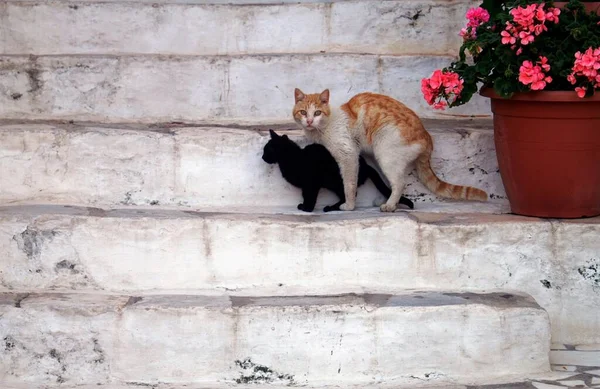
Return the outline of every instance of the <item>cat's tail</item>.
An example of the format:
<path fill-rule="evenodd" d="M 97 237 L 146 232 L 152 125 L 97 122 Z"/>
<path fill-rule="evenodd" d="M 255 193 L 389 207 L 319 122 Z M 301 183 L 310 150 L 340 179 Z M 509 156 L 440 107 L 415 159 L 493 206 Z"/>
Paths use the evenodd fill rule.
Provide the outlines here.
<path fill-rule="evenodd" d="M 487 201 L 488 197 L 486 192 L 480 189 L 468 186 L 454 185 L 443 181 L 436 176 L 431 167 L 430 160 L 431 156 L 431 152 L 425 152 L 416 160 L 416 168 L 419 179 L 429 190 L 438 196 L 451 199 L 466 200 Z"/>

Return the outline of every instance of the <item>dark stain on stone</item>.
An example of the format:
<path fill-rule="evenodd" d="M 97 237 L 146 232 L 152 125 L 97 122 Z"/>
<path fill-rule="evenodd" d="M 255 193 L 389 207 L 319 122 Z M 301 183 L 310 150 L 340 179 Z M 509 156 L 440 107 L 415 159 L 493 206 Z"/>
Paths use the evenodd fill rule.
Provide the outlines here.
<path fill-rule="evenodd" d="M 70 5 L 67 7 L 71 8 L 69 9 L 78 10 L 79 6 L 78 8 L 78 5 Z"/>
<path fill-rule="evenodd" d="M 23 95 L 20 93 L 12 93 L 11 96 L 12 99 L 15 100 L 19 100 Z"/>
<path fill-rule="evenodd" d="M 96 217 L 105 217 L 107 212 L 103 209 L 94 207 L 86 207 L 89 216 Z"/>
<path fill-rule="evenodd" d="M 204 256 L 207 258 L 212 258 L 212 240 L 210 230 L 208 223 L 204 221 L 202 229 L 202 238 L 204 246 Z"/>
<path fill-rule="evenodd" d="M 125 193 L 125 197 L 124 200 L 121 201 L 121 204 L 126 205 L 134 205 L 133 201 L 132 200 L 132 193 L 133 192 L 129 191 Z"/>
<path fill-rule="evenodd" d="M 504 294 L 499 297 L 501 297 L 505 299 L 509 299 L 513 297 L 513 295 L 509 294 Z"/>
<path fill-rule="evenodd" d="M 153 206 L 158 205 L 159 205 L 159 201 L 157 200 L 151 200 L 149 204 Z"/>
<path fill-rule="evenodd" d="M 366 304 L 371 305 L 378 306 L 386 306 L 388 301 L 393 296 L 390 294 L 364 294 L 363 298 Z"/>
<path fill-rule="evenodd" d="M 412 13 L 405 13 L 407 14 L 400 16 L 403 18 L 410 20 L 409 24 L 411 27 L 415 27 L 418 20 L 423 14 L 423 10 L 421 9 L 417 9 L 415 13 L 411 14 Z"/>
<path fill-rule="evenodd" d="M 74 268 L 77 267 L 75 266 L 77 265 L 66 260 L 63 260 L 55 264 L 55 270 L 57 273 L 62 270 L 68 270 L 73 274 L 77 274 L 80 272 Z"/>
<path fill-rule="evenodd" d="M 29 260 L 37 259 L 45 242 L 51 241 L 57 234 L 57 232 L 52 230 L 46 231 L 40 230 L 27 226 L 27 228 L 20 234 L 13 236 L 13 240 L 15 240 L 20 250 L 24 252 Z"/>
<path fill-rule="evenodd" d="M 62 358 L 60 354 L 57 350 L 53 348 L 49 352 L 49 356 L 54 359 L 59 363 L 63 362 L 62 361 Z"/>
<path fill-rule="evenodd" d="M 600 287 L 600 261 L 597 259 L 591 258 L 586 265 L 582 266 L 577 269 L 578 273 L 585 279 L 591 282 L 594 287 Z"/>
<path fill-rule="evenodd" d="M 540 280 L 540 281 L 543 286 L 544 287 L 548 289 L 551 289 L 552 287 L 551 282 L 545 279 L 544 280 Z"/>
<path fill-rule="evenodd" d="M 99 344 L 99 343 L 98 339 L 94 338 L 92 339 L 93 343 L 93 350 L 97 355 L 93 362 L 99 364 L 104 363 L 105 361 L 104 351 L 103 350 Z"/>
<path fill-rule="evenodd" d="M 17 294 L 15 300 L 14 307 L 17 308 L 22 308 L 21 303 L 31 294 L 27 293 L 24 293 L 26 294 Z"/>
<path fill-rule="evenodd" d="M 25 70 L 25 71 L 28 76 L 29 81 L 30 85 L 30 90 L 28 91 L 32 93 L 36 92 L 42 88 L 43 84 L 43 83 L 40 76 L 42 72 L 38 69 L 33 67 Z"/>
<path fill-rule="evenodd" d="M 241 361 L 239 360 L 234 361 L 235 365 L 239 367 L 242 371 L 239 378 L 234 381 L 239 384 L 260 384 L 278 382 L 282 381 L 288 385 L 294 385 L 294 376 L 289 374 L 282 374 L 274 371 L 270 368 L 266 366 L 254 363 L 249 357 Z"/>
<path fill-rule="evenodd" d="M 140 382 L 126 382 L 126 385 L 132 386 L 143 387 L 153 388 L 157 388 L 158 385 L 157 384 L 153 384 Z"/>
<path fill-rule="evenodd" d="M 489 194 L 491 200 L 492 199 L 506 199 L 506 197 L 504 197 L 506 196 L 496 195 L 492 193 Z"/>
<path fill-rule="evenodd" d="M 125 307 L 134 305 L 135 304 L 138 302 L 143 300 L 143 298 L 138 296 L 130 296 L 126 304 L 125 303 Z"/>
<path fill-rule="evenodd" d="M 15 346 L 15 340 L 10 336 L 5 336 L 3 339 L 5 347 L 5 351 L 11 351 Z"/>
<path fill-rule="evenodd" d="M 466 386 L 466 389 L 535 389 L 536 387 L 530 382 L 514 382 L 516 383 L 500 384 L 496 384 L 476 386 Z"/>

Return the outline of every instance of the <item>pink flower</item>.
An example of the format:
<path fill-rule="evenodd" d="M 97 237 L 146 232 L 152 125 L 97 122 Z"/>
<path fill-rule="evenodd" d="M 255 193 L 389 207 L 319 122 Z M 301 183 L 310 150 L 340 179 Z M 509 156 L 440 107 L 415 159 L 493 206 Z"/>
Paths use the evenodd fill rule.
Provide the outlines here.
<path fill-rule="evenodd" d="M 541 56 L 540 55 L 540 60 L 537 62 L 542 68 L 545 72 L 548 72 L 550 69 L 550 65 L 548 65 L 548 61 L 547 57 Z"/>
<path fill-rule="evenodd" d="M 546 23 L 551 22 L 558 23 L 558 17 L 560 10 L 553 8 L 544 9 L 545 3 L 540 4 L 531 4 L 525 7 L 519 6 L 510 10 L 511 15 L 513 20 L 506 23 L 505 33 L 501 33 L 502 37 L 501 43 L 514 45 L 517 39 L 521 45 L 527 45 L 533 42 L 537 36 L 548 30 Z"/>
<path fill-rule="evenodd" d="M 468 27 L 469 28 L 463 28 L 461 29 L 459 34 L 465 41 L 468 40 L 472 40 L 476 38 L 477 37 L 476 30 L 476 29 Z"/>
<path fill-rule="evenodd" d="M 444 101 L 440 101 L 436 103 L 433 106 L 434 109 L 443 110 L 444 110 L 447 105 L 448 104 Z"/>
<path fill-rule="evenodd" d="M 531 90 L 543 90 L 547 84 L 552 82 L 552 78 L 543 72 L 551 70 L 546 57 L 540 57 L 539 61 L 537 61 L 535 65 L 530 61 L 527 60 L 523 62 L 519 70 L 519 80 L 522 84 L 530 86 Z"/>
<path fill-rule="evenodd" d="M 429 81 L 429 84 L 432 89 L 437 89 L 442 85 L 443 79 L 443 74 L 441 70 L 436 70 L 432 75 Z"/>
<path fill-rule="evenodd" d="M 517 7 L 511 10 L 510 13 L 513 17 L 513 20 L 518 24 L 522 26 L 528 26 L 533 24 L 535 15 L 537 8 L 537 4 L 532 4 L 525 7 Z"/>
<path fill-rule="evenodd" d="M 577 85 L 579 80 L 579 84 L 575 89 L 579 97 L 584 97 L 588 87 L 596 88 L 600 88 L 600 48 L 595 48 L 589 47 L 584 53 L 578 52 L 575 55 L 575 59 L 571 74 L 566 79 L 573 85 Z"/>
<path fill-rule="evenodd" d="M 477 27 L 484 23 L 489 21 L 490 15 L 485 9 L 480 7 L 476 8 L 472 8 L 467 11 L 466 17 L 469 21 L 466 27 L 462 29 L 459 34 L 465 41 L 475 39 L 477 35 Z"/>
<path fill-rule="evenodd" d="M 480 7 L 472 8 L 467 11 L 466 17 L 469 21 L 467 27 L 471 27 L 475 28 L 484 23 L 488 22 L 490 18 L 488 11 Z"/>
<path fill-rule="evenodd" d="M 516 38 L 512 36 L 509 32 L 505 31 L 502 31 L 501 34 L 502 38 L 501 40 L 502 44 L 512 44 L 516 43 Z"/>
<path fill-rule="evenodd" d="M 522 31 L 519 33 L 519 37 L 522 45 L 526 45 L 534 41 L 534 36 L 530 33 L 526 31 Z"/>
<path fill-rule="evenodd" d="M 449 71 L 435 70 L 431 77 L 422 79 L 421 84 L 421 90 L 426 101 L 436 109 L 444 109 L 450 103 L 456 101 L 463 89 L 464 80 L 455 72 Z"/>
<path fill-rule="evenodd" d="M 522 48 L 520 48 L 516 51 L 516 55 L 520 55 L 522 52 L 523 51 Z"/>
<path fill-rule="evenodd" d="M 560 9 L 556 8 L 550 8 L 546 11 L 548 11 L 545 16 L 546 20 L 550 22 L 558 23 L 559 21 L 558 15 L 559 16 L 561 12 Z"/>

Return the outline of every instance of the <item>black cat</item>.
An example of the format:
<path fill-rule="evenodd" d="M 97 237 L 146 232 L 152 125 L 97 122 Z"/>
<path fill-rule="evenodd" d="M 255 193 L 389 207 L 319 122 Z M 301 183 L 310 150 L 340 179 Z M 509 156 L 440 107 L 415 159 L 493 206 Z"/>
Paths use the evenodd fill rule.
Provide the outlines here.
<path fill-rule="evenodd" d="M 287 135 L 280 136 L 270 129 L 271 138 L 264 148 L 262 159 L 269 164 L 278 163 L 283 177 L 291 184 L 302 189 L 302 193 L 304 202 L 298 205 L 299 210 L 310 212 L 314 210 L 319 190 L 324 187 L 335 193 L 341 199 L 338 203 L 324 208 L 324 212 L 339 210 L 340 205 L 345 202 L 344 188 L 338 164 L 326 148 L 319 144 L 311 144 L 302 149 L 299 145 L 289 139 Z M 391 192 L 376 170 L 366 163 L 364 158 L 360 156 L 358 186 L 363 185 L 367 179 L 371 179 L 377 188 L 384 196 L 389 197 Z M 415 204 L 403 195 L 399 202 L 413 209 Z"/>

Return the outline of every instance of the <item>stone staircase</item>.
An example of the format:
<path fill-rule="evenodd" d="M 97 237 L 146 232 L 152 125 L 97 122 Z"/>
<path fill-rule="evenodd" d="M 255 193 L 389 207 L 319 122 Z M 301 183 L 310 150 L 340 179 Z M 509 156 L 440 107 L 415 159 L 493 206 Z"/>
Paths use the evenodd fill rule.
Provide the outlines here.
<path fill-rule="evenodd" d="M 544 220 L 511 215 L 497 168 L 489 112 L 485 99 L 448 113 L 431 112 L 419 95 L 419 79 L 452 59 L 465 10 L 476 3 L 469 1 L 261 1 L 72 1 L 34 2 L 10 0 L 0 3 L 0 383 L 1 389 L 60 388 L 247 388 L 259 385 L 325 388 L 546 388 L 570 381 L 593 387 L 600 353 L 600 218 L 577 220 Z M 370 183 L 359 189 L 358 211 L 308 214 L 295 210 L 302 195 L 284 181 L 277 168 L 260 160 L 270 127 L 304 143 L 302 134 L 290 125 L 289 113 L 296 85 L 310 91 L 330 87 L 336 104 L 363 90 L 386 93 L 404 101 L 422 116 L 435 142 L 433 169 L 447 181 L 481 187 L 492 195 L 489 203 L 448 202 L 436 198 L 411 176 L 405 193 L 415 201 L 415 210 L 382 215 L 374 205 L 383 200 Z M 337 200 L 329 193 L 321 193 L 318 208 Z M 560 372 L 550 372 L 550 361 Z"/>

